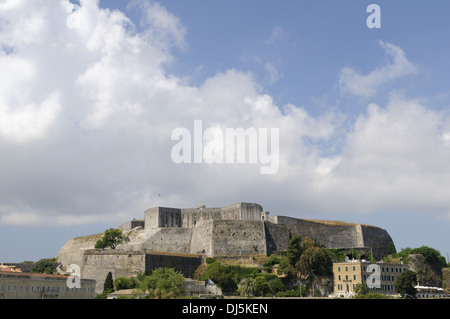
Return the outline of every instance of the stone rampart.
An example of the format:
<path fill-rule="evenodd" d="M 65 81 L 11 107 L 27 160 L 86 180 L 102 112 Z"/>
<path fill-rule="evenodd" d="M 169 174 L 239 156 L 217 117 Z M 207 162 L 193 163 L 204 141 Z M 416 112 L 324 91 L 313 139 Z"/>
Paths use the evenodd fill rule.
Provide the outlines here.
<path fill-rule="evenodd" d="M 145 226 L 145 221 L 143 220 L 133 220 L 125 223 L 118 227 L 122 232 L 128 232 L 137 227 L 141 227 L 144 228 Z"/>
<path fill-rule="evenodd" d="M 96 284 L 95 291 L 97 294 L 103 292 L 103 286 L 107 275 L 110 271 L 114 279 L 121 277 L 134 277 L 139 273 L 145 273 L 149 274 L 153 270 L 160 267 L 172 268 L 177 271 L 181 272 L 187 278 L 192 277 L 193 273 L 201 263 L 202 259 L 200 255 L 177 254 L 171 254 L 160 252 L 133 251 L 105 249 L 94 249 L 84 251 L 82 274 L 82 278 L 87 279 L 96 279 Z"/>
<path fill-rule="evenodd" d="M 82 267 L 84 255 L 84 251 L 88 249 L 92 249 L 95 247 L 95 243 L 104 235 L 102 234 L 81 237 L 74 238 L 68 241 L 58 252 L 57 257 L 58 262 L 62 264 L 64 270 L 69 264 L 76 264 Z"/>
<path fill-rule="evenodd" d="M 268 255 L 275 251 L 286 250 L 291 236 L 299 234 L 302 238 L 309 237 L 329 248 L 370 250 L 377 260 L 388 254 L 392 239 L 385 230 L 374 226 L 333 221 L 308 220 L 282 216 L 269 216 L 259 204 L 240 203 L 220 208 L 207 208 L 203 206 L 193 209 L 185 209 L 158 207 L 145 210 L 145 221 L 133 221 L 123 224 L 119 228 L 126 232 L 130 239 L 128 243 L 120 245 L 119 250 L 130 252 L 132 257 L 129 262 L 133 264 L 134 252 L 146 251 L 163 252 L 176 255 L 187 253 L 213 257 L 218 256 L 245 256 Z M 85 251 L 94 249 L 96 241 L 101 238 L 103 234 L 75 238 L 67 242 L 58 253 L 58 260 L 62 265 L 63 269 L 70 264 L 77 264 L 88 269 L 99 265 L 95 257 L 85 259 Z M 117 262 L 112 263 L 121 267 L 128 267 L 128 262 Z M 121 260 L 127 259 L 121 255 L 116 259 Z M 112 257 L 108 257 L 108 263 L 112 262 Z M 130 265 L 133 273 L 135 267 Z"/>
<path fill-rule="evenodd" d="M 212 236 L 213 248 L 212 255 L 245 255 L 266 254 L 266 246 L 265 237 L 264 222 L 260 221 L 248 220 L 244 221 L 240 220 L 214 220 L 213 223 Z"/>

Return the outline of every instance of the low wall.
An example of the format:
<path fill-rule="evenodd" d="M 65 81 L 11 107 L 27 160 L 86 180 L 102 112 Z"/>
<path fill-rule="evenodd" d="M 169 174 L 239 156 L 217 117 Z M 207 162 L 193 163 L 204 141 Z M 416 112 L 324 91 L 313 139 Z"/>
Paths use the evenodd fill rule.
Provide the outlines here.
<path fill-rule="evenodd" d="M 176 271 L 181 272 L 185 278 L 192 278 L 195 271 L 202 262 L 202 257 L 198 255 L 176 255 L 160 253 L 145 253 L 145 269 L 149 274 L 154 269 L 163 267 L 166 268 L 172 268 Z"/>
<path fill-rule="evenodd" d="M 116 250 L 99 250 L 95 249 L 85 251 L 84 256 L 84 266 L 81 273 L 81 277 L 85 279 L 92 279 L 96 280 L 95 292 L 98 294 L 102 292 L 106 277 L 110 271 L 114 280 L 118 277 L 133 277 L 140 273 L 151 273 L 152 270 L 160 267 L 173 268 L 183 274 L 187 278 L 191 277 L 197 268 L 202 262 L 202 257 L 197 255 L 179 254 L 171 254 L 156 252 L 134 251 L 135 252 Z"/>
<path fill-rule="evenodd" d="M 134 276 L 138 273 L 143 273 L 145 270 L 145 254 L 139 251 L 135 252 L 113 250 L 107 249 L 109 250 L 87 250 L 84 254 L 84 264 L 81 273 L 81 277 L 87 279 L 92 279 L 96 280 L 95 292 L 98 294 L 103 292 L 104 283 L 108 272 L 111 272 L 114 280 L 118 277 L 130 277 Z"/>

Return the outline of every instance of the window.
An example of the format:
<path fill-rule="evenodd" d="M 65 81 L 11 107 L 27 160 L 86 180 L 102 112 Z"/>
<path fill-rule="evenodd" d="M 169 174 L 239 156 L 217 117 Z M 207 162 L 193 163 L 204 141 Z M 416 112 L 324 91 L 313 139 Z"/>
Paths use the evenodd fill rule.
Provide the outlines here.
<path fill-rule="evenodd" d="M 348 271 L 348 266 L 346 266 L 345 269 L 345 271 Z"/>
<path fill-rule="evenodd" d="M 354 273 L 353 278 L 355 281 L 356 279 L 356 275 Z"/>
<path fill-rule="evenodd" d="M 340 265 L 339 267 L 338 265 L 338 271 L 342 270 L 341 269 Z"/>
<path fill-rule="evenodd" d="M 341 275 L 338 275 L 338 279 L 340 282 L 341 278 Z"/>
<path fill-rule="evenodd" d="M 353 271 L 357 270 L 356 269 L 355 265 L 354 267 L 353 265 Z"/>

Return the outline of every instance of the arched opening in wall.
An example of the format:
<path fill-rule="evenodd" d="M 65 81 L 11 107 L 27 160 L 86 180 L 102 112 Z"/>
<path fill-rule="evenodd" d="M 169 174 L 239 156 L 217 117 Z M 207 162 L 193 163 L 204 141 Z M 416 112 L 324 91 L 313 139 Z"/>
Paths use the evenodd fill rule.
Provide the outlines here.
<path fill-rule="evenodd" d="M 369 260 L 369 256 L 365 254 L 362 254 L 360 258 L 362 260 Z"/>

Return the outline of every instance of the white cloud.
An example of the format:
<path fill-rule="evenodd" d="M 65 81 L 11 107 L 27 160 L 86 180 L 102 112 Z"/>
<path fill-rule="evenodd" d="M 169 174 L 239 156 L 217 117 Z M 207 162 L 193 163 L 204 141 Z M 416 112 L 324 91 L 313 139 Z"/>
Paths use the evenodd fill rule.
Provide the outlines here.
<path fill-rule="evenodd" d="M 417 71 L 417 67 L 407 59 L 403 50 L 397 46 L 380 41 L 379 44 L 385 50 L 388 60 L 381 68 L 377 68 L 366 75 L 362 75 L 353 69 L 348 67 L 342 68 L 340 76 L 340 88 L 343 93 L 349 93 L 353 95 L 367 97 L 371 97 L 375 95 L 379 87 L 391 81 L 407 75 L 415 74 Z"/>
<path fill-rule="evenodd" d="M 273 64 L 268 62 L 268 63 L 265 64 L 265 71 L 267 72 L 270 84 L 275 84 L 280 79 L 280 75 L 278 70 Z"/>
<path fill-rule="evenodd" d="M 271 35 L 268 39 L 264 40 L 264 43 L 267 44 L 272 44 L 274 43 L 283 37 L 284 33 L 284 31 L 282 27 L 278 26 L 274 26 L 272 29 Z"/>
<path fill-rule="evenodd" d="M 303 107 L 289 104 L 279 108 L 270 95 L 264 94 L 250 74 L 235 69 L 225 70 L 211 76 L 199 86 L 187 86 L 182 80 L 166 72 L 164 65 L 174 59 L 171 50 L 186 48 L 186 31 L 179 20 L 156 2 L 135 2 L 134 6 L 142 10 L 143 26 L 136 27 L 123 13 L 101 9 L 96 1 L 83 1 L 81 7 L 73 11 L 69 1 L 34 0 L 31 6 L 20 5 L 0 8 L 0 48 L 6 48 L 0 54 L 3 76 L 0 80 L 0 146 L 2 153 L 0 160 L 0 224 L 80 224 L 142 217 L 143 211 L 150 206 L 196 206 L 203 202 L 208 205 L 225 205 L 238 201 L 253 201 L 276 208 L 275 215 L 297 206 L 298 212 L 355 212 L 375 210 L 383 207 L 448 209 L 450 202 L 445 193 L 450 175 L 448 167 L 450 121 L 445 115 L 429 110 L 418 101 L 392 96 L 387 106 L 369 105 L 366 114 L 360 116 L 349 133 L 345 128 L 341 114 L 331 111 L 320 116 L 313 116 Z M 192 128 L 194 120 L 202 120 L 206 127 L 280 128 L 280 168 L 278 174 L 267 176 L 260 175 L 259 164 L 176 165 L 171 160 L 171 131 L 178 127 Z M 390 44 L 382 44 L 392 61 L 363 77 L 352 70 L 343 73 L 340 84 L 352 94 L 369 95 L 387 80 L 393 80 L 413 72 L 414 68 L 400 48 Z M 337 141 L 343 146 L 327 153 Z M 22 38 L 10 37 L 15 33 L 25 34 Z M 37 24 L 37 28 L 26 27 L 28 23 Z"/>

